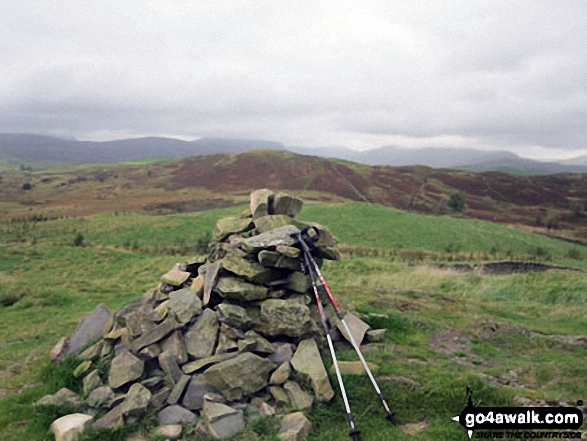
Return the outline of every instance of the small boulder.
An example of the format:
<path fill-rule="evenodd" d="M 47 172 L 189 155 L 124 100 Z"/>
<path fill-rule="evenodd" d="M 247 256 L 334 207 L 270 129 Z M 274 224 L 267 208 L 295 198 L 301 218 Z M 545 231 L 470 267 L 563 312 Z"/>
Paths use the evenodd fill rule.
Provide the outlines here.
<path fill-rule="evenodd" d="M 166 440 L 178 440 L 181 436 L 183 427 L 178 424 L 171 425 L 163 425 L 156 428 L 153 435 L 164 438 Z"/>
<path fill-rule="evenodd" d="M 285 215 L 293 217 L 297 215 L 301 210 L 303 206 L 303 200 L 291 196 L 286 194 L 277 194 L 273 196 L 272 205 L 272 211 L 274 215 Z"/>
<path fill-rule="evenodd" d="M 249 230 L 252 225 L 251 219 L 247 218 L 244 219 L 236 217 L 226 217 L 221 219 L 217 222 L 213 232 L 213 238 L 217 241 L 221 241 L 225 239 L 229 236 L 236 233 L 240 233 Z"/>
<path fill-rule="evenodd" d="M 197 417 L 194 413 L 183 407 L 178 405 L 171 405 L 162 410 L 158 412 L 157 417 L 160 423 L 165 425 L 184 424 L 192 424 L 196 422 Z"/>
<path fill-rule="evenodd" d="M 299 384 L 293 381 L 288 381 L 284 384 L 283 389 L 285 390 L 288 400 L 291 404 L 294 409 L 297 410 L 307 411 L 311 410 L 313 403 L 313 397 L 299 386 Z"/>
<path fill-rule="evenodd" d="M 237 277 L 222 277 L 218 282 L 216 286 L 215 291 L 222 297 L 230 300 L 234 300 L 242 302 L 250 302 L 265 299 L 268 297 L 268 288 L 260 285 L 249 283 Z M 249 262 L 243 260 L 244 265 L 249 265 Z M 268 272 L 264 267 L 263 271 Z"/>
<path fill-rule="evenodd" d="M 172 269 L 161 278 L 162 282 L 169 285 L 174 286 L 181 286 L 191 275 L 189 272 L 177 270 L 178 269 Z"/>
<path fill-rule="evenodd" d="M 223 439 L 231 437 L 245 428 L 245 419 L 242 411 L 234 409 L 227 405 L 220 403 L 204 400 L 202 415 L 206 430 L 214 439 Z"/>
<path fill-rule="evenodd" d="M 102 386 L 95 389 L 91 392 L 86 400 L 89 406 L 96 409 L 108 409 L 116 398 L 115 394 L 111 388 L 107 386 Z"/>
<path fill-rule="evenodd" d="M 132 381 L 136 380 L 142 376 L 144 369 L 144 362 L 127 351 L 124 351 L 112 360 L 110 368 L 108 382 L 110 387 L 114 389 L 118 388 Z"/>
<path fill-rule="evenodd" d="M 202 302 L 195 292 L 188 289 L 180 289 L 169 294 L 169 301 L 168 306 L 170 311 L 174 313 L 179 323 L 183 325 L 187 323 L 196 315 L 200 314 L 202 311 Z"/>
<path fill-rule="evenodd" d="M 312 428 L 312 424 L 305 416 L 302 412 L 294 412 L 296 413 L 289 414 L 283 417 L 280 431 L 278 434 L 278 439 L 282 441 L 300 441 L 305 439 L 309 434 Z"/>
<path fill-rule="evenodd" d="M 130 388 L 122 404 L 123 414 L 128 417 L 141 417 L 146 411 L 152 396 L 150 391 L 145 387 L 139 383 L 135 383 Z"/>
<path fill-rule="evenodd" d="M 187 353 L 195 358 L 203 358 L 211 356 L 214 352 L 219 328 L 218 318 L 218 314 L 213 310 L 206 308 L 193 325 L 189 329 L 184 336 L 184 341 Z"/>
<path fill-rule="evenodd" d="M 268 189 L 261 189 L 255 191 L 251 193 L 250 198 L 250 211 L 254 219 L 255 218 L 265 216 L 269 214 L 269 199 L 273 196 L 273 192 Z"/>
<path fill-rule="evenodd" d="M 90 428 L 93 420 L 93 416 L 77 413 L 64 416 L 54 421 L 50 427 L 50 431 L 55 435 L 55 441 L 77 441 L 84 432 Z"/>
<path fill-rule="evenodd" d="M 35 402 L 35 406 L 48 406 L 63 407 L 73 409 L 77 409 L 83 407 L 83 403 L 80 399 L 77 394 L 70 390 L 66 388 L 62 388 L 56 393 L 51 395 L 47 395 Z"/>
<path fill-rule="evenodd" d="M 291 364 L 295 371 L 299 373 L 311 382 L 316 397 L 318 401 L 329 401 L 333 398 L 334 393 L 316 343 L 314 339 L 307 339 L 300 342 L 291 362 Z"/>

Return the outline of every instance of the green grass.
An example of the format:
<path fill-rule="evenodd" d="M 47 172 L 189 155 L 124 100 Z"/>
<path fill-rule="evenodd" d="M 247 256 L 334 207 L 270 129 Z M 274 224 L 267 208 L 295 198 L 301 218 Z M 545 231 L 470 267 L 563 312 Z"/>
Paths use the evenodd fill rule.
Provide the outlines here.
<path fill-rule="evenodd" d="M 539 273 L 498 276 L 460 273 L 414 264 L 383 254 L 376 257 L 343 254 L 343 261 L 326 263 L 323 271 L 335 296 L 345 305 L 353 305 L 373 328 L 388 328 L 385 340 L 364 350 L 367 360 L 380 366 L 375 375 L 392 408 L 398 412 L 399 427 L 390 426 L 366 376 L 344 378 L 356 423 L 365 441 L 466 439 L 463 429 L 449 419 L 465 406 L 465 386 L 472 386 L 481 405 L 513 405 L 516 394 L 530 398 L 574 400 L 587 397 L 587 348 L 555 341 L 550 335 L 587 336 L 587 279 L 583 273 L 557 270 Z M 70 375 L 74 361 L 62 366 L 48 364 L 48 350 L 64 335 L 73 332 L 79 320 L 100 302 L 115 310 L 137 299 L 144 291 L 157 285 L 161 276 L 177 262 L 191 256 L 197 239 L 211 231 L 218 217 L 240 213 L 242 206 L 188 215 L 149 216 L 134 214 L 104 214 L 85 218 L 59 219 L 45 222 L 0 224 L 0 387 L 11 395 L 0 402 L 0 438 L 8 440 L 48 439 L 47 427 L 64 409 L 40 410 L 30 405 L 40 397 L 66 386 L 77 388 Z M 524 255 L 530 247 L 541 247 L 553 257 L 555 263 L 587 268 L 586 261 L 565 259 L 569 249 L 577 245 L 486 222 L 418 215 L 368 204 L 351 203 L 339 205 L 307 205 L 299 218 L 328 225 L 345 245 L 381 249 L 417 249 L 444 254 L 449 245 L 457 246 L 460 252 L 489 252 L 494 247 Z M 315 425 L 309 440 L 347 440 L 349 430 L 334 374 L 330 373 L 336 397 L 331 404 L 318 404 L 308 416 Z M 234 440 L 275 440 L 276 422 L 271 419 L 259 421 Z M 517 368 L 527 369 L 517 386 L 492 386 L 480 378 L 481 373 L 498 378 Z M 519 327 L 489 338 L 480 332 L 486 322 L 508 323 Z M 146 433 L 153 423 L 148 421 L 110 437 L 106 434 L 95 434 L 87 439 L 124 439 L 130 431 Z M 466 343 L 447 351 L 450 341 L 434 343 L 440 334 L 452 332 Z M 354 351 L 337 346 L 340 360 L 358 360 Z M 406 424 L 422 424 L 421 430 L 412 436 L 405 435 Z M 398 376 L 408 378 L 419 385 L 414 388 L 393 379 Z M 73 240 L 80 232 L 84 237 L 83 246 L 73 246 Z M 25 384 L 35 386 L 18 393 Z"/>

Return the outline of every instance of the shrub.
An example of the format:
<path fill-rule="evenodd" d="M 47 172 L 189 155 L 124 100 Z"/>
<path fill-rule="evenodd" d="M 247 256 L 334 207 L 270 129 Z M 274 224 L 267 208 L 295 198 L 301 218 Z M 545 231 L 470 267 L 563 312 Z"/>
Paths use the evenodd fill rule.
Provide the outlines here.
<path fill-rule="evenodd" d="M 79 246 L 83 246 L 84 238 L 83 234 L 79 233 L 77 233 L 73 241 L 74 246 L 79 247 Z"/>
<path fill-rule="evenodd" d="M 206 232 L 205 234 L 199 237 L 196 241 L 195 248 L 196 252 L 201 253 L 206 253 L 208 250 L 208 246 L 211 241 L 212 241 L 212 237 L 210 232 Z"/>
<path fill-rule="evenodd" d="M 466 202 L 465 198 L 463 194 L 459 192 L 455 192 L 450 195 L 448 200 L 446 204 L 448 208 L 449 208 L 456 212 L 464 212 L 466 208 Z"/>

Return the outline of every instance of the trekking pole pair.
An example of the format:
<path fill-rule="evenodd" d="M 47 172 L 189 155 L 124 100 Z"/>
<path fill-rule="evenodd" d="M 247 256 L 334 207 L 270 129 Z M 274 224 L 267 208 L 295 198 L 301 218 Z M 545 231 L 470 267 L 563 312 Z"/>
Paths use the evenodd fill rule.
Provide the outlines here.
<path fill-rule="evenodd" d="M 308 228 L 297 234 L 297 238 L 300 242 L 304 259 L 303 263 L 309 273 L 315 298 L 333 361 L 338 381 L 351 429 L 350 435 L 354 441 L 359 441 L 359 436 L 360 432 L 355 427 L 349 404 L 329 330 L 326 315 L 320 299 L 318 287 L 313 270 L 318 275 L 322 287 L 327 294 L 335 310 L 337 316 L 341 322 L 346 332 L 353 347 L 357 353 L 365 370 L 368 375 L 381 403 L 384 407 L 387 414 L 386 418 L 393 424 L 397 424 L 395 418 L 395 412 L 391 411 L 365 359 L 348 326 L 340 308 L 329 288 L 322 274 L 318 265 L 312 256 L 310 247 L 314 247 L 314 239 L 308 235 Z"/>

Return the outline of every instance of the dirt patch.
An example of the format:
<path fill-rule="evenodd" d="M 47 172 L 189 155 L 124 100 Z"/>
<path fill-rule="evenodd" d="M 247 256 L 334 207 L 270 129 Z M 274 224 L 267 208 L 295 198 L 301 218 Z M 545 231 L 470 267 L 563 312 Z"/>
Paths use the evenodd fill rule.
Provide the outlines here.
<path fill-rule="evenodd" d="M 481 365 L 490 365 L 483 361 L 482 358 L 472 353 L 472 346 L 471 337 L 463 335 L 456 331 L 452 330 L 439 329 L 435 333 L 434 337 L 429 342 L 430 346 L 437 352 L 443 353 L 452 356 L 453 361 L 459 364 L 466 365 L 470 365 L 474 364 Z"/>
<path fill-rule="evenodd" d="M 529 368 L 518 368 L 516 369 L 512 369 L 497 377 L 481 373 L 480 377 L 487 383 L 494 386 L 506 386 L 522 388 L 526 387 L 523 381 L 523 377 L 529 372 Z"/>
<path fill-rule="evenodd" d="M 520 273 L 539 272 L 556 269 L 557 270 L 563 270 L 585 272 L 582 270 L 577 268 L 533 262 L 503 261 L 505 262 L 491 262 L 472 265 L 466 264 L 441 264 L 433 265 L 434 268 L 445 270 L 451 270 L 461 272 L 476 272 L 482 274 L 499 275 Z"/>

